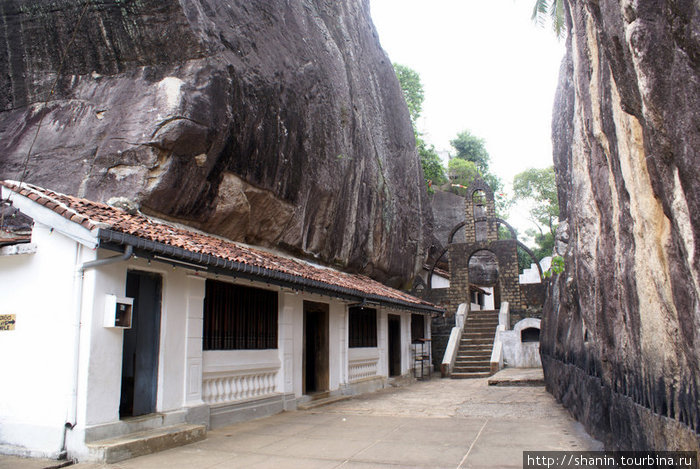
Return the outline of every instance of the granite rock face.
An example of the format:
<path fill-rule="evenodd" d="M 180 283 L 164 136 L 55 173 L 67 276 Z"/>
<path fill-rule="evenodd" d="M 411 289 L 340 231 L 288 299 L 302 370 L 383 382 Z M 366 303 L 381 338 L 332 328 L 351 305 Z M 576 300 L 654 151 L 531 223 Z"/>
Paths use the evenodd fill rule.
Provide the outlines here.
<path fill-rule="evenodd" d="M 434 234 L 441 248 L 447 245 L 449 236 L 453 228 L 459 224 L 465 221 L 465 201 L 463 197 L 453 193 L 439 190 L 435 190 L 434 194 L 429 196 L 434 218 Z M 462 231 L 456 234 L 454 241 L 459 241 Z"/>
<path fill-rule="evenodd" d="M 369 1 L 304 0 L 297 2 L 198 0 L 54 0 L 7 0 L 0 3 L 0 75 L 0 178 L 23 179 L 55 190 L 103 201 L 127 196 L 145 212 L 193 225 L 237 240 L 275 247 L 372 276 L 399 286 L 423 264 L 431 229 L 431 215 L 406 105 L 389 60 L 381 48 L 369 15 Z"/>
<path fill-rule="evenodd" d="M 541 351 L 548 389 L 610 449 L 699 450 L 700 442 L 700 216 L 700 8 L 693 0 L 667 1 L 604 1 L 566 0 L 568 23 L 567 56 L 562 65 L 553 123 L 554 155 L 563 221 L 556 244 L 566 263 L 565 271 L 551 282 L 542 322 Z"/>

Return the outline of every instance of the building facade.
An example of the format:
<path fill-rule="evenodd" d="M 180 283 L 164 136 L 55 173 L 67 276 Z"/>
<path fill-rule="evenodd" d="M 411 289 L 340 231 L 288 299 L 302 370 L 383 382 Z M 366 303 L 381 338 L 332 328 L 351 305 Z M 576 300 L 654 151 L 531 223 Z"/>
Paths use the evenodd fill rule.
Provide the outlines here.
<path fill-rule="evenodd" d="M 0 354 L 5 357 L 0 395 L 0 452 L 54 458 L 102 459 L 99 442 L 138 431 L 182 425 L 203 425 L 209 428 L 292 409 L 314 397 L 352 394 L 382 388 L 391 377 L 412 374 L 412 342 L 430 337 L 430 317 L 442 313 L 436 306 L 366 278 L 230 241 L 107 206 L 27 185 L 3 182 L 1 198 L 34 221 L 30 241 L 0 248 L 0 317 L 13 325 L 0 330 Z"/>

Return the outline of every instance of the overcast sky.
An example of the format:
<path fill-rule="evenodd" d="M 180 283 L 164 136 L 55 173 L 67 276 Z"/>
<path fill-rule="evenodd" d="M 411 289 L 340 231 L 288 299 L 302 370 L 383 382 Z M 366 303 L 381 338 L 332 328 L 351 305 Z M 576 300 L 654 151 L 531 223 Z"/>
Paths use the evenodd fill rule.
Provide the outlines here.
<path fill-rule="evenodd" d="M 552 164 L 551 136 L 551 115 L 560 62 L 564 54 L 564 43 L 556 38 L 551 28 L 538 28 L 530 19 L 534 0 L 370 0 L 372 15 L 382 46 L 393 62 L 408 66 L 420 74 L 424 89 L 425 100 L 419 126 L 427 141 L 435 145 L 436 149 L 453 151 L 448 142 L 461 131 L 467 129 L 486 140 L 486 146 L 491 156 L 491 168 L 509 187 L 514 175 L 530 167 L 545 167 Z"/>

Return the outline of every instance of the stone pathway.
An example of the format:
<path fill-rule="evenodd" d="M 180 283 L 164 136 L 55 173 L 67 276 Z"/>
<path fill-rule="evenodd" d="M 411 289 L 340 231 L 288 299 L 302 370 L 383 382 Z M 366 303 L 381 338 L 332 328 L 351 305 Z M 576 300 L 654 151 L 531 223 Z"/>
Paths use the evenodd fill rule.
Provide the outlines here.
<path fill-rule="evenodd" d="M 77 469 L 92 469 L 103 467 L 114 469 L 247 468 L 341 468 L 345 469 L 364 468 L 521 468 L 523 450 L 602 450 L 602 445 L 591 438 L 545 390 L 543 386 L 529 387 L 488 386 L 487 379 L 455 380 L 433 378 L 433 380 L 392 388 L 307 411 L 287 412 L 267 418 L 210 431 L 206 440 L 183 447 L 106 466 L 85 463 L 72 466 Z M 35 469 L 56 465 L 57 461 L 42 461 L 0 457 L 0 468 Z"/>

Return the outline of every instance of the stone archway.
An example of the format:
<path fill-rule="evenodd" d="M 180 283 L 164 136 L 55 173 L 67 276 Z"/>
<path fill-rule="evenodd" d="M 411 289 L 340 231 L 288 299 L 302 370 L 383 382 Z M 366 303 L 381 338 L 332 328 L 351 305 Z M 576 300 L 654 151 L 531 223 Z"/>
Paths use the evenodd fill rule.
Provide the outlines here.
<path fill-rule="evenodd" d="M 489 250 L 483 249 L 473 253 L 467 263 L 470 286 L 470 296 L 472 305 L 477 304 L 483 309 L 494 309 L 499 302 L 500 296 L 499 269 L 498 256 Z M 474 287 L 486 292 L 490 290 L 491 296 L 490 301 L 486 301 L 486 298 L 480 298 L 479 292 Z M 485 301 L 478 301 L 481 299 Z"/>

